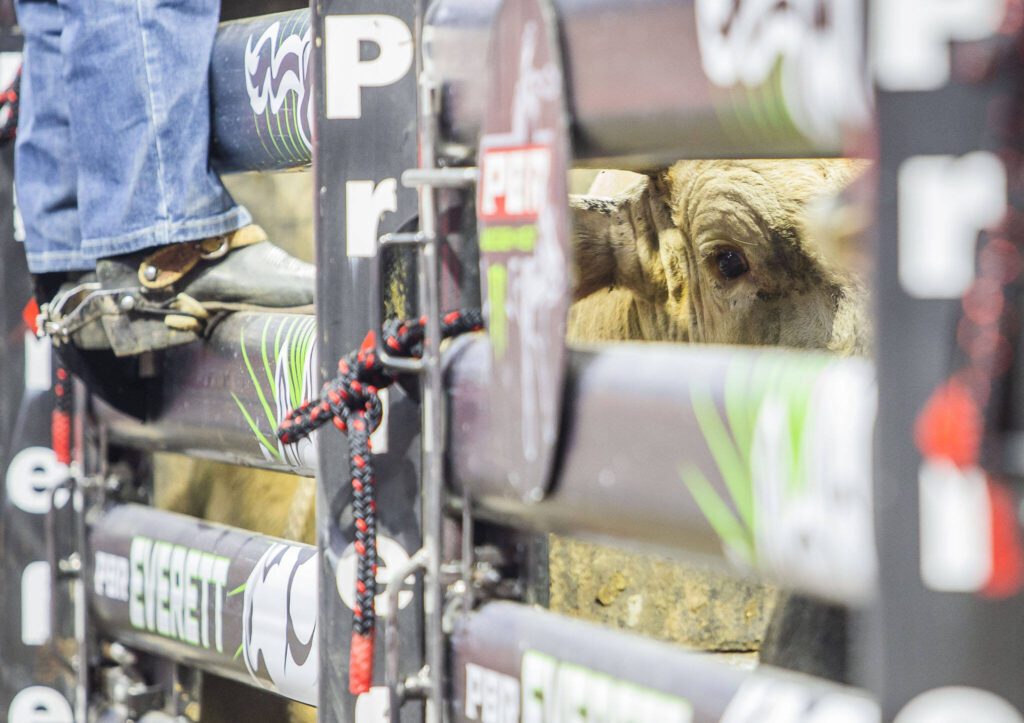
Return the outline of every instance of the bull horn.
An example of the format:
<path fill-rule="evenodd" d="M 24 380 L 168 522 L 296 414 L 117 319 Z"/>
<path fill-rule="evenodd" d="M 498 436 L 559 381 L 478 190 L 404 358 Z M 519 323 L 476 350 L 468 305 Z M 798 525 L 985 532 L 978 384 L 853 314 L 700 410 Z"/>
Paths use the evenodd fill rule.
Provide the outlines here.
<path fill-rule="evenodd" d="M 572 216 L 574 254 L 573 297 L 576 301 L 596 291 L 614 286 L 626 288 L 644 297 L 661 296 L 665 288 L 664 275 L 658 248 L 658 235 L 652 213 L 650 183 L 647 177 L 625 172 L 607 171 L 599 174 L 587 195 L 570 195 L 570 208 Z"/>

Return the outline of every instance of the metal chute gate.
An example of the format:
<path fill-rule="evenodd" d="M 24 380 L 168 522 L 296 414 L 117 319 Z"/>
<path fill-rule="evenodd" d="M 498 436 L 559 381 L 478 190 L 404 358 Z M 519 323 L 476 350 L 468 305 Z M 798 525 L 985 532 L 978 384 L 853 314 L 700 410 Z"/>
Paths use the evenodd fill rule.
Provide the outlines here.
<path fill-rule="evenodd" d="M 212 80 L 215 155 L 223 171 L 282 170 L 313 164 L 316 183 L 317 316 L 234 314 L 202 341 L 110 375 L 102 389 L 75 384 L 74 461 L 60 464 L 49 443 L 51 349 L 27 330 L 22 313 L 30 291 L 15 234 L 9 150 L 0 165 L 1 309 L 7 331 L 0 396 L 0 457 L 6 469 L 0 523 L 7 624 L 0 633 L 0 709 L 12 723 L 192 715 L 199 671 L 208 671 L 317 706 L 320 721 L 712 721 L 741 722 L 1024 721 L 1016 648 L 1024 565 L 1016 510 L 1020 505 L 1016 365 L 1003 368 L 984 419 L 982 456 L 957 468 L 936 458 L 925 409 L 959 372 L 985 362 L 976 345 L 954 351 L 954 327 L 994 264 L 973 257 L 996 239 L 1016 244 L 1019 7 L 990 1 L 961 12 L 883 2 L 729 3 L 646 0 L 435 0 L 324 0 L 311 8 L 225 23 L 215 44 Z M 569 165 L 647 169 L 681 158 L 829 157 L 845 153 L 874 158 L 876 348 L 873 363 L 808 352 L 689 346 L 564 348 L 566 298 L 560 287 L 530 298 L 507 269 L 547 253 L 544 272 L 563 280 L 557 178 Z M 765 666 L 746 672 L 678 648 L 544 612 L 543 541 L 549 531 L 746 564 L 770 580 L 859 610 L 851 687 Z M 370 693 L 355 697 L 346 688 L 351 613 L 346 603 L 349 487 L 345 439 L 329 432 L 301 445 L 280 445 L 273 433 L 293 390 L 308 398 L 382 316 L 386 253 L 411 247 L 416 270 L 396 314 L 427 314 L 486 301 L 490 333 L 459 340 L 441 355 L 437 338 L 386 404 L 386 440 L 376 456 L 389 612 Z M 140 506 L 145 455 L 157 449 L 317 477 L 317 545 L 300 545 Z M 768 397 L 809 421 L 798 452 L 817 465 L 795 497 L 779 494 L 777 470 L 751 467 L 751 498 L 776 502 L 775 513 L 743 539 L 726 539 L 693 496 L 671 495 L 685 463 L 718 470 L 700 412 L 735 405 L 757 416 Z M 526 201 L 509 199 L 488 164 L 507 173 L 531 167 L 550 182 Z M 812 395 L 765 387 L 773 371 L 795 368 Z M 732 482 L 720 468 L 706 483 L 725 500 Z M 1013 277 L 1002 274 L 1001 304 L 1018 304 Z M 16 52 L 17 34 L 7 34 L 1 47 Z"/>

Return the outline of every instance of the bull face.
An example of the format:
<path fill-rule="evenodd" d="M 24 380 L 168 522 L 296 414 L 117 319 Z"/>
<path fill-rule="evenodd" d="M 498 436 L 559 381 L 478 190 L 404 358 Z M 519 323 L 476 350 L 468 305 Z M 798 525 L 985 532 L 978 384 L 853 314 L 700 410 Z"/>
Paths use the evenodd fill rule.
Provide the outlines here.
<path fill-rule="evenodd" d="M 607 286 L 628 289 L 643 308 L 671 317 L 691 341 L 835 349 L 847 353 L 863 350 L 866 335 L 862 291 L 852 279 L 826 262 L 806 220 L 809 205 L 838 193 L 854 174 L 855 166 L 847 161 L 683 161 L 649 178 L 631 174 L 631 183 L 623 183 L 621 173 L 614 179 L 599 177 L 592 191 L 615 194 L 605 198 L 575 197 L 572 201 L 575 225 L 576 295 L 579 299 Z"/>

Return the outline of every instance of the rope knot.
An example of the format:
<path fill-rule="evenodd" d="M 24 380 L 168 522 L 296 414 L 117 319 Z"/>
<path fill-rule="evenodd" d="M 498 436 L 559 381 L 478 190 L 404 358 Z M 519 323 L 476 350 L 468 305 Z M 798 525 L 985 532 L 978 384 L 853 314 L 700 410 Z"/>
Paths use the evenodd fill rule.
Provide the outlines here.
<path fill-rule="evenodd" d="M 339 360 L 338 375 L 324 385 L 318 398 L 304 403 L 290 413 L 278 424 L 277 435 L 281 442 L 287 444 L 299 441 L 330 420 L 349 439 L 349 476 L 352 488 L 353 544 L 357 557 L 356 593 L 352 625 L 353 634 L 349 665 L 351 694 L 356 695 L 370 690 L 373 665 L 377 558 L 376 537 L 377 526 L 375 493 L 376 483 L 373 469 L 370 436 L 381 424 L 383 412 L 378 390 L 388 387 L 397 376 L 385 368 L 376 352 L 376 334 L 371 329 L 358 349 Z M 426 317 L 413 320 L 391 320 L 383 327 L 383 343 L 394 355 L 409 357 L 422 355 Z M 480 311 L 453 311 L 442 317 L 442 338 L 484 328 Z"/>

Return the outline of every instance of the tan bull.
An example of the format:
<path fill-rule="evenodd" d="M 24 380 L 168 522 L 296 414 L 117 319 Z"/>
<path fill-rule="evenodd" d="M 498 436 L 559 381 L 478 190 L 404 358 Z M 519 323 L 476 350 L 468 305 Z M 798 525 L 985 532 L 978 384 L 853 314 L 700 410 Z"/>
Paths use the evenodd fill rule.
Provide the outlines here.
<path fill-rule="evenodd" d="M 834 266 L 827 257 L 835 254 L 811 238 L 809 208 L 834 197 L 856 175 L 858 164 L 845 160 L 789 160 L 785 161 L 683 161 L 651 177 L 615 172 L 600 174 L 588 195 L 571 198 L 575 231 L 575 304 L 570 319 L 570 339 L 581 341 L 614 340 L 682 341 L 820 348 L 847 354 L 863 352 L 866 343 L 863 290 L 848 272 Z"/>

